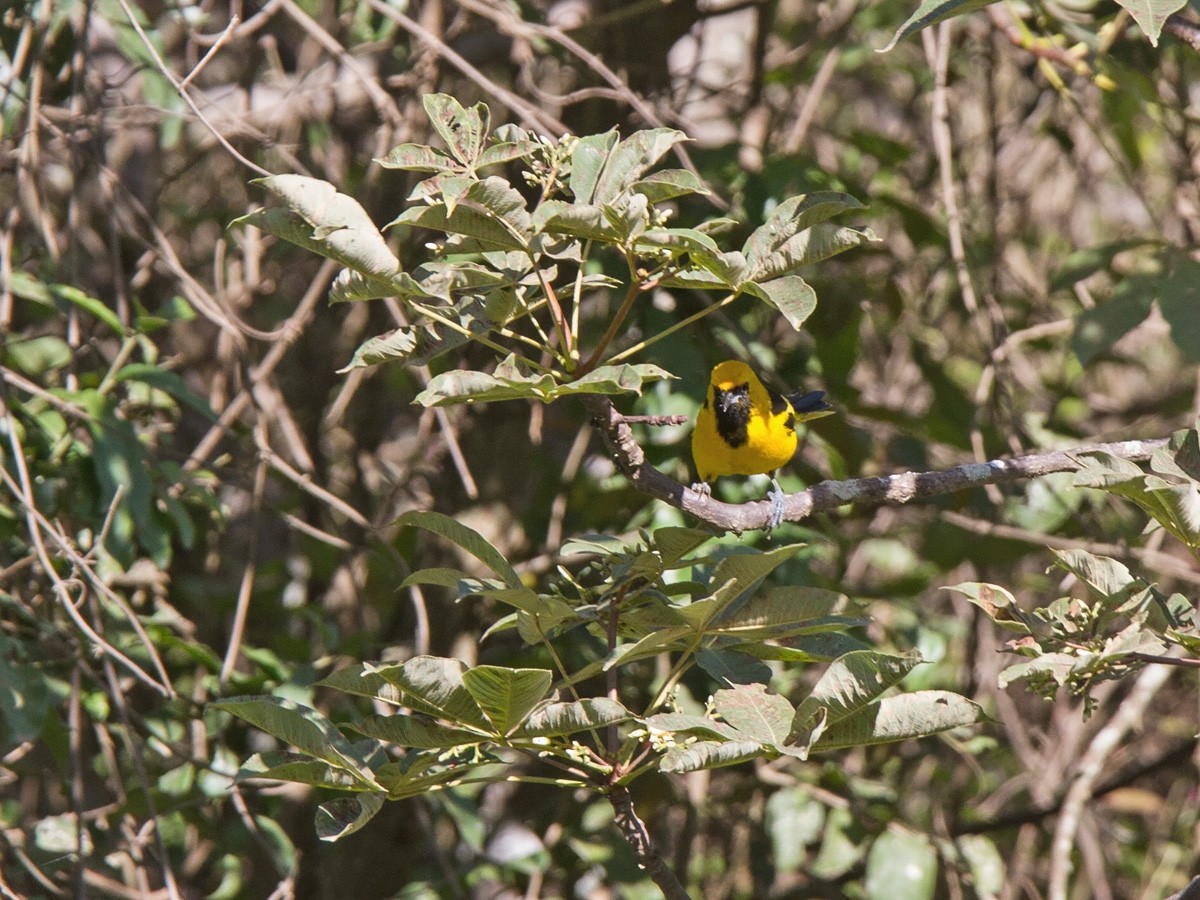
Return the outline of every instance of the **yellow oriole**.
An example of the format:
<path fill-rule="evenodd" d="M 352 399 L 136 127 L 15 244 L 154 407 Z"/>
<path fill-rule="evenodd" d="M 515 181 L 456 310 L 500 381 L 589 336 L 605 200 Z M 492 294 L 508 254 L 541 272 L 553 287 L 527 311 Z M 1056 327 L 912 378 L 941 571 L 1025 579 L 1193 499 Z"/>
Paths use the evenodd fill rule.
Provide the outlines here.
<path fill-rule="evenodd" d="M 739 361 L 724 361 L 712 370 L 704 404 L 698 412 L 692 438 L 692 450 L 699 480 L 692 489 L 705 496 L 711 496 L 711 480 L 724 475 L 747 475 L 771 473 L 772 490 L 768 496 L 773 504 L 767 529 L 775 528 L 782 521 L 784 494 L 772 473 L 790 460 L 797 448 L 796 423 L 831 414 L 833 409 L 824 401 L 824 391 L 783 395 L 764 384 L 747 365 Z"/>

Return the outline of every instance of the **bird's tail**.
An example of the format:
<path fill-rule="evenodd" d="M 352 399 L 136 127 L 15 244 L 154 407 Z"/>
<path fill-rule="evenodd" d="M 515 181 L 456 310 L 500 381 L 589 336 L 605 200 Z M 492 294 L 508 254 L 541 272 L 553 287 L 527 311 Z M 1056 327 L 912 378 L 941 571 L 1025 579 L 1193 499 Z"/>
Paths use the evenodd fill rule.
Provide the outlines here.
<path fill-rule="evenodd" d="M 835 411 L 825 400 L 825 392 L 819 390 L 801 394 L 799 392 L 786 396 L 798 418 L 802 421 L 831 414 Z"/>

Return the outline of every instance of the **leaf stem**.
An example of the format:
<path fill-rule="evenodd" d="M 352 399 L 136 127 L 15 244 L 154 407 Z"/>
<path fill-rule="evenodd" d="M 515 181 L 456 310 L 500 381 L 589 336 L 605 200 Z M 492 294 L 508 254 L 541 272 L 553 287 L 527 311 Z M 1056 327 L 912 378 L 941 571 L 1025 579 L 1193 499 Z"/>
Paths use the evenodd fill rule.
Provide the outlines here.
<path fill-rule="evenodd" d="M 611 357 L 608 362 L 615 363 L 639 352 L 647 347 L 684 328 L 715 311 L 728 305 L 740 296 L 741 292 L 735 292 L 728 295 L 714 305 L 707 307 L 654 335 Z"/>

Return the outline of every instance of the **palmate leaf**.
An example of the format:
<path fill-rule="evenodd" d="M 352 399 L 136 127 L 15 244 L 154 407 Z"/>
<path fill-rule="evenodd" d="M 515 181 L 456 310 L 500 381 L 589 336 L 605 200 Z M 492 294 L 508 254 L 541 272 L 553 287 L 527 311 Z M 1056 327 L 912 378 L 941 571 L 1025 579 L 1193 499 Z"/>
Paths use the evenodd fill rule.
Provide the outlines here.
<path fill-rule="evenodd" d="M 601 204 L 612 203 L 620 198 L 677 144 L 688 139 L 683 132 L 666 127 L 638 131 L 618 143 L 609 154 L 598 178 L 593 196 L 589 199 Z"/>
<path fill-rule="evenodd" d="M 460 660 L 419 655 L 398 666 L 384 667 L 379 670 L 385 679 L 403 691 L 405 703 L 418 711 L 454 724 L 466 726 L 489 734 L 492 730 L 489 720 L 466 688 L 464 681 L 465 666 Z"/>

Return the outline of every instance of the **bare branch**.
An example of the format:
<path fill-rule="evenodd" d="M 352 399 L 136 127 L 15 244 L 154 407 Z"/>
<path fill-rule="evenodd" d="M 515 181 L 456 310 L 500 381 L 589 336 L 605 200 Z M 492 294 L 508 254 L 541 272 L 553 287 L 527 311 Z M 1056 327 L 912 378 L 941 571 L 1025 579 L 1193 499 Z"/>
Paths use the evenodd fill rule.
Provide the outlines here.
<path fill-rule="evenodd" d="M 944 470 L 824 482 L 785 498 L 784 521 L 799 522 L 817 512 L 829 511 L 845 505 L 896 505 L 992 484 L 1003 484 L 1079 468 L 1076 455 L 1099 450 L 1133 462 L 1148 460 L 1155 449 L 1166 445 L 1166 438 L 1097 444 L 957 466 Z M 595 424 L 600 430 L 616 465 L 634 484 L 637 489 L 725 531 L 742 532 L 766 527 L 772 504 L 765 500 L 739 504 L 728 504 L 697 493 L 648 464 L 628 425 L 606 397 L 594 396 L 584 400 Z"/>

